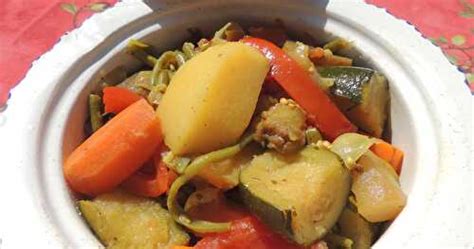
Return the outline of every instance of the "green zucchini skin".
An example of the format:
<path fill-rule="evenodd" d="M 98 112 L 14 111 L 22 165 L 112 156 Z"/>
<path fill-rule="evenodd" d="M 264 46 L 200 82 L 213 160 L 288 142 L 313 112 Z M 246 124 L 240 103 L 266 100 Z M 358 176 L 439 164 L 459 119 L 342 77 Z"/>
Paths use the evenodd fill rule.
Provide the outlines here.
<path fill-rule="evenodd" d="M 160 204 L 150 199 L 139 197 L 119 191 L 98 195 L 92 200 L 79 200 L 78 205 L 81 214 L 106 248 L 115 249 L 142 248 L 156 248 L 171 249 L 175 246 L 188 244 L 189 240 L 189 235 L 178 225 L 174 221 L 166 209 L 162 208 Z"/>
<path fill-rule="evenodd" d="M 388 110 L 390 98 L 387 80 L 383 75 L 371 69 L 358 67 L 346 67 L 339 66 L 335 67 L 321 67 L 317 69 L 322 78 L 335 82 L 329 87 L 328 92 L 341 111 L 355 124 L 364 131 L 375 137 L 381 137 L 384 128 L 388 118 Z"/>
<path fill-rule="evenodd" d="M 310 146 L 296 153 L 283 156 L 275 152 L 268 152 L 254 158 L 248 167 L 241 172 L 239 188 L 240 199 L 249 210 L 257 216 L 273 230 L 285 236 L 300 245 L 307 246 L 324 237 L 336 222 L 346 203 L 350 189 L 351 181 L 350 174 L 336 155 L 326 149 L 317 149 Z"/>
<path fill-rule="evenodd" d="M 362 99 L 362 94 L 363 86 L 369 82 L 374 73 L 372 69 L 357 67 L 344 67 L 321 67 L 317 69 L 321 77 L 335 79 L 333 86 L 329 89 L 332 95 L 341 97 L 346 98 L 355 103 L 361 103 Z"/>
<path fill-rule="evenodd" d="M 241 184 L 239 187 L 240 200 L 244 202 L 248 209 L 255 213 L 259 214 L 260 218 L 275 231 L 288 237 L 293 237 L 293 232 L 291 226 L 292 221 L 291 210 L 286 210 L 275 207 L 270 203 L 263 200 L 264 199 L 256 198 L 254 195 L 248 188 Z"/>

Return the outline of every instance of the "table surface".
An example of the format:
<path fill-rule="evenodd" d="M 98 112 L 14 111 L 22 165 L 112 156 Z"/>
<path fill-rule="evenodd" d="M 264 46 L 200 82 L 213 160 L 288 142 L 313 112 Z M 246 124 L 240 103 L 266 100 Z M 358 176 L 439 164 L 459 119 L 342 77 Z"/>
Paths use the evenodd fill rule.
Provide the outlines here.
<path fill-rule="evenodd" d="M 82 22 L 92 15 L 103 11 L 113 6 L 117 0 L 3 0 L 0 9 L 0 69 L 0 107 L 7 103 L 10 89 L 21 81 L 33 62 L 44 53 L 53 47 L 63 34 L 81 25 Z M 423 35 L 441 48 L 449 60 L 459 68 L 465 74 L 467 87 L 474 94 L 474 0 L 367 0 L 367 4 L 372 4 L 385 9 L 396 17 L 403 19 L 414 25 Z"/>

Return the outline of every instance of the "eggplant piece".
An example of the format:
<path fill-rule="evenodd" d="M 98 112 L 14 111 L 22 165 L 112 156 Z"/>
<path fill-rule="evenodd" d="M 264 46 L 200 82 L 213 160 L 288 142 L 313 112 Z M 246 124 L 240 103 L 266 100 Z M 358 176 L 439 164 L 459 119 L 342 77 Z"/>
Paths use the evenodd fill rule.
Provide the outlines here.
<path fill-rule="evenodd" d="M 351 182 L 349 171 L 343 166 L 337 155 L 325 149 L 317 149 L 309 146 L 297 153 L 284 155 L 274 152 L 268 152 L 254 158 L 248 167 L 243 170 L 240 176 L 241 183 L 239 185 L 240 197 L 243 203 L 266 224 L 275 231 L 284 235 L 298 244 L 307 246 L 324 237 L 334 225 L 346 204 Z"/>
<path fill-rule="evenodd" d="M 318 71 L 323 79 L 331 79 L 335 81 L 329 89 L 330 94 L 337 105 L 346 115 L 346 116 L 360 128 L 371 135 L 377 137 L 381 137 L 388 117 L 388 109 L 390 98 L 387 80 L 383 75 L 371 69 L 356 67 L 319 67 Z"/>

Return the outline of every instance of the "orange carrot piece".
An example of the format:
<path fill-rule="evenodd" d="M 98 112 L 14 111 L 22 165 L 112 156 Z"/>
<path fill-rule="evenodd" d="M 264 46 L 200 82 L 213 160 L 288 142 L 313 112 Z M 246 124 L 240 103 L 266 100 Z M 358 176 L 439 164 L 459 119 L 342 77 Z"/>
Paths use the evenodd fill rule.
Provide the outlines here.
<path fill-rule="evenodd" d="M 103 95 L 104 111 L 107 113 L 111 112 L 114 113 L 118 113 L 137 101 L 143 98 L 142 97 L 128 89 L 120 87 L 105 87 L 103 90 Z"/>
<path fill-rule="evenodd" d="M 173 246 L 173 249 L 191 249 L 194 247 L 186 246 Z"/>
<path fill-rule="evenodd" d="M 143 99 L 133 104 L 118 114 L 74 150 L 67 158 L 64 165 L 64 175 L 71 188 L 76 191 L 88 195 L 93 196 L 110 191 L 135 172 L 154 154 L 162 140 L 161 128 L 153 108 Z"/>
<path fill-rule="evenodd" d="M 393 148 L 390 144 L 380 140 L 378 140 L 370 149 L 378 156 L 388 162 L 389 162 L 393 154 Z"/>
<path fill-rule="evenodd" d="M 160 151 L 154 155 L 154 164 L 156 168 L 155 172 L 152 175 L 139 172 L 136 173 L 126 180 L 122 185 L 125 189 L 137 195 L 148 197 L 157 197 L 167 192 L 169 188 L 177 176 L 175 172 L 169 169 L 168 168 L 161 159 Z"/>
<path fill-rule="evenodd" d="M 311 60 L 315 59 L 319 59 L 323 57 L 324 57 L 324 49 L 320 47 L 314 47 L 316 48 L 311 48 L 309 51 L 309 57 Z"/>
<path fill-rule="evenodd" d="M 393 155 L 391 161 L 390 159 L 390 164 L 393 166 L 397 173 L 398 174 L 402 173 L 401 172 L 402 165 L 404 156 L 403 152 L 400 150 L 396 149 L 394 154 Z"/>
<path fill-rule="evenodd" d="M 378 140 L 370 149 L 378 156 L 387 162 L 394 168 L 398 175 L 401 171 L 404 154 L 401 150 L 390 144 L 382 140 Z"/>

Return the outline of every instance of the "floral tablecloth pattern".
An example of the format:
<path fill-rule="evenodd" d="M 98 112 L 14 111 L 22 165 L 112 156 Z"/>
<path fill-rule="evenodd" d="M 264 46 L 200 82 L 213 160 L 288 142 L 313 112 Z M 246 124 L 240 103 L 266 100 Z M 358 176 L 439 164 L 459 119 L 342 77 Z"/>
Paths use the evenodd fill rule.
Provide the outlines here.
<path fill-rule="evenodd" d="M 84 20 L 95 13 L 101 12 L 112 6 L 117 0 L 2 0 L 0 7 L 0 106 L 4 105 L 8 99 L 10 89 L 20 82 L 30 67 L 33 61 L 38 58 L 45 52 L 52 48 L 63 34 L 81 25 Z M 367 0 L 368 3 L 385 9 L 396 17 L 406 20 L 417 28 L 423 35 L 442 48 L 448 59 L 460 69 L 466 76 L 466 81 L 471 92 L 474 93 L 474 0 Z"/>

